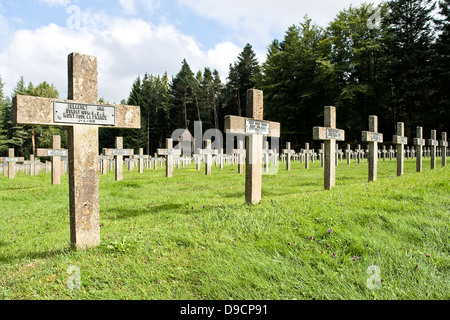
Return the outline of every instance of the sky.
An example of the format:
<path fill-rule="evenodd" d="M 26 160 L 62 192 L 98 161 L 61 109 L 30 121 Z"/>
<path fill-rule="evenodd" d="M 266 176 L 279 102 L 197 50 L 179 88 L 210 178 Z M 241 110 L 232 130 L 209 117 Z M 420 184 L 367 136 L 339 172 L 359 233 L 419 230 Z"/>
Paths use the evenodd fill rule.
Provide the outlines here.
<path fill-rule="evenodd" d="M 162 75 L 167 72 L 170 77 L 176 75 L 181 68 L 182 62 L 185 58 L 194 73 L 207 67 L 218 70 L 222 80 L 226 81 L 230 64 L 234 63 L 246 44 L 250 43 L 260 63 L 264 62 L 269 44 L 275 39 L 282 40 L 289 26 L 298 25 L 306 15 L 319 25 L 325 27 L 341 10 L 364 3 L 381 4 L 380 0 L 169 0 L 0 0 L 0 76 L 5 85 L 4 94 L 9 95 L 22 75 L 27 83 L 31 81 L 35 85 L 44 81 L 55 85 L 62 99 L 67 99 L 67 57 L 72 51 L 98 57 L 99 96 L 112 103 L 118 103 L 123 99 L 127 99 L 133 83 L 137 77 L 145 74 Z"/>

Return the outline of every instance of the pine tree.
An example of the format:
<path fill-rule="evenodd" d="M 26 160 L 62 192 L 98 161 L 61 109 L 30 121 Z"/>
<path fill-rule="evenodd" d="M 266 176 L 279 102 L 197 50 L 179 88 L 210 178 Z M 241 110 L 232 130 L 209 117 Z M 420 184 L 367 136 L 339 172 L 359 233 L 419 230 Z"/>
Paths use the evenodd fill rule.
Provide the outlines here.
<path fill-rule="evenodd" d="M 261 70 L 258 61 L 251 45 L 247 44 L 239 55 L 236 62 L 230 66 L 228 81 L 225 91 L 226 94 L 227 110 L 231 114 L 236 114 L 240 116 L 246 116 L 246 95 L 248 89 L 255 88 L 256 84 L 256 80 L 260 76 Z"/>
<path fill-rule="evenodd" d="M 417 125 L 426 125 L 423 118 L 432 108 L 430 99 L 433 92 L 432 84 L 433 80 L 432 67 L 434 32 L 432 25 L 432 12 L 436 6 L 433 0 L 391 0 L 389 4 L 389 12 L 385 20 L 387 27 L 385 40 L 386 58 L 388 62 L 385 69 L 388 73 L 388 79 L 391 89 L 392 95 L 389 108 L 392 115 L 390 127 L 394 128 L 396 122 L 405 122 L 406 135 L 411 139 Z"/>
<path fill-rule="evenodd" d="M 435 75 L 436 87 L 437 89 L 433 101 L 435 101 L 433 110 L 427 115 L 429 118 L 429 123 L 433 123 L 435 125 L 435 129 L 448 132 L 448 125 L 450 122 L 450 114 L 448 110 L 450 109 L 450 95 L 449 91 L 450 85 L 450 6 L 450 0 L 441 0 L 439 3 L 439 11 L 442 17 L 442 18 L 436 20 L 437 28 L 439 32 L 439 36 L 436 42 L 436 57 L 433 70 L 433 74 Z"/>
<path fill-rule="evenodd" d="M 197 112 L 196 113 L 197 108 L 195 100 L 196 94 L 198 91 L 198 83 L 194 76 L 194 74 L 185 58 L 182 63 L 181 71 L 174 77 L 170 86 L 170 92 L 171 98 L 170 111 L 171 127 L 172 131 L 181 128 L 189 129 L 190 125 L 193 125 L 196 118 Z"/>

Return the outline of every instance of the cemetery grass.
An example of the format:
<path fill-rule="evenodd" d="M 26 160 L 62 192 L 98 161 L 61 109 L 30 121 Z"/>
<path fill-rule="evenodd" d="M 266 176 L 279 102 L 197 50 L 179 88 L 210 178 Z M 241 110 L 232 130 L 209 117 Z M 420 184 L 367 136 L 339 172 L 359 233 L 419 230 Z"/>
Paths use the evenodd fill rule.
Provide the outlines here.
<path fill-rule="evenodd" d="M 323 170 L 317 161 L 307 170 L 298 162 L 293 163 L 289 173 L 281 162 L 278 174 L 263 176 L 262 203 L 255 206 L 244 205 L 244 175 L 237 175 L 237 166 L 213 167 L 211 176 L 204 176 L 204 167 L 197 173 L 195 165 L 175 170 L 173 178 L 167 180 L 164 168 L 155 170 L 146 169 L 142 175 L 124 170 L 124 181 L 116 182 L 112 171 L 100 178 L 100 202 L 101 246 L 84 251 L 70 249 L 68 184 L 67 175 L 63 176 L 61 186 L 51 186 L 51 175 L 43 173 L 33 177 L 19 173 L 13 181 L 0 177 L 0 299 L 54 300 L 58 299 L 111 300 L 220 300 L 365 299 L 450 299 L 450 234 L 449 230 L 450 206 L 450 170 L 441 166 L 439 157 L 436 170 L 429 170 L 430 161 L 425 159 L 423 173 L 415 173 L 415 160 L 405 161 L 405 176 L 396 177 L 396 161 L 379 161 L 377 182 L 367 182 L 367 162 L 347 164 L 342 160 L 336 170 L 336 187 L 330 191 L 323 191 Z"/>

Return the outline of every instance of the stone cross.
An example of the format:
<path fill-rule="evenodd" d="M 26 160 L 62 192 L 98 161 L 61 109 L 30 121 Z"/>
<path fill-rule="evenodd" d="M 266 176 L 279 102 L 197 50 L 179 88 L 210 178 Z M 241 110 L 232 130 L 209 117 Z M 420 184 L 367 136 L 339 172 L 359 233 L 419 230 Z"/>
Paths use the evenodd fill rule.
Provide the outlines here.
<path fill-rule="evenodd" d="M 309 169 L 310 158 L 311 158 L 312 151 L 309 147 L 309 143 L 305 143 L 305 149 L 303 149 L 303 153 L 305 161 L 305 169 Z"/>
<path fill-rule="evenodd" d="M 144 155 L 143 152 L 144 152 L 143 148 L 139 148 L 139 155 L 135 155 L 134 154 L 133 159 L 138 159 L 138 171 L 141 175 L 143 173 L 144 169 L 144 159 L 148 159 L 149 157 L 148 155 Z"/>
<path fill-rule="evenodd" d="M 200 171 L 201 163 L 203 156 L 200 154 L 198 153 L 193 155 L 195 164 L 196 164 L 196 170 L 199 171 Z M 201 150 L 199 149 L 196 151 L 199 152 L 198 150 Z"/>
<path fill-rule="evenodd" d="M 441 150 L 442 162 L 442 166 L 446 166 L 447 149 L 448 145 L 447 138 L 447 134 L 446 132 L 442 132 L 442 138 L 440 142 Z"/>
<path fill-rule="evenodd" d="M 238 149 L 234 149 L 234 154 L 238 155 L 237 156 L 238 172 L 238 174 L 243 174 L 244 172 L 244 164 L 246 151 L 243 147 L 244 143 L 242 140 L 239 140 L 238 143 Z"/>
<path fill-rule="evenodd" d="M 396 149 L 397 169 L 397 176 L 399 176 L 403 175 L 404 171 L 404 146 L 408 143 L 408 139 L 404 135 L 404 123 L 402 122 L 398 122 L 397 125 L 396 135 L 393 136 L 393 144 L 397 145 Z"/>
<path fill-rule="evenodd" d="M 345 130 L 336 129 L 336 108 L 331 106 L 326 106 L 324 112 L 324 127 L 313 127 L 313 140 L 323 140 L 324 142 L 325 159 L 324 160 L 324 186 L 325 190 L 331 190 L 335 185 L 335 169 L 336 163 L 334 158 L 336 150 L 336 141 L 345 141 Z"/>
<path fill-rule="evenodd" d="M 98 90 L 97 57 L 73 53 L 68 56 L 68 100 L 62 100 L 17 95 L 13 102 L 13 118 L 15 124 L 27 124 L 57 126 L 67 126 L 69 130 L 69 187 L 71 246 L 83 249 L 96 246 L 100 243 L 99 205 L 98 148 L 98 136 L 99 126 L 115 128 L 140 128 L 140 108 L 136 106 L 101 104 L 97 103 L 98 99 Z"/>
<path fill-rule="evenodd" d="M 218 150 L 215 149 L 211 149 L 211 140 L 205 140 L 205 149 L 199 149 L 199 153 L 205 156 L 205 174 L 207 175 L 211 175 L 212 159 L 212 155 L 218 155 Z"/>
<path fill-rule="evenodd" d="M 436 165 L 436 150 L 439 143 L 437 139 L 437 137 L 436 130 L 431 130 L 431 139 L 428 140 L 428 143 L 431 147 L 431 160 L 430 165 L 431 169 L 435 169 Z"/>
<path fill-rule="evenodd" d="M 368 142 L 369 146 L 368 161 L 369 170 L 368 168 L 368 181 L 377 181 L 377 172 L 378 150 L 378 143 L 383 143 L 383 134 L 378 133 L 378 117 L 373 115 L 369 117 L 369 131 L 362 131 L 362 142 Z"/>
<path fill-rule="evenodd" d="M 289 171 L 291 170 L 291 155 L 295 154 L 295 150 L 291 149 L 291 144 L 292 143 L 288 142 L 286 144 L 286 149 L 283 149 L 282 153 L 286 155 L 286 170 Z"/>
<path fill-rule="evenodd" d="M 113 159 L 113 157 L 112 156 L 100 155 L 101 165 L 101 171 L 103 175 L 106 175 L 107 173 L 109 161 Z"/>
<path fill-rule="evenodd" d="M 14 156 L 14 149 L 12 148 L 11 147 L 8 151 L 8 157 L 4 157 L 0 158 L 0 162 L 4 162 L 8 163 L 8 179 L 14 179 L 15 175 L 15 163 L 19 162 L 23 162 L 26 160 L 22 157 L 20 157 L 18 158 Z"/>
<path fill-rule="evenodd" d="M 180 156 L 182 150 L 180 149 L 173 149 L 173 140 L 168 138 L 167 140 L 166 138 L 166 149 L 157 149 L 158 156 L 159 155 L 165 155 L 166 157 L 166 176 L 167 178 L 171 178 L 173 174 L 174 160 L 174 156 Z"/>
<path fill-rule="evenodd" d="M 37 157 L 52 157 L 52 185 L 61 185 L 60 177 L 61 179 L 61 157 L 68 157 L 68 150 L 64 149 L 61 149 L 61 136 L 57 135 L 53 135 L 52 148 L 54 149 L 37 149 Z"/>
<path fill-rule="evenodd" d="M 346 155 L 347 164 L 350 165 L 351 161 L 351 156 L 352 152 L 350 144 L 347 144 L 347 147 L 345 151 Z"/>
<path fill-rule="evenodd" d="M 361 163 L 362 156 L 364 151 L 361 149 L 361 145 L 359 144 L 358 143 L 356 153 L 358 165 L 359 164 Z"/>
<path fill-rule="evenodd" d="M 419 127 L 416 128 L 416 138 L 414 138 L 413 142 L 415 146 L 416 150 L 416 172 L 422 172 L 422 166 L 423 148 L 424 144 L 425 146 L 425 141 L 423 138 L 423 128 L 419 126 Z"/>
<path fill-rule="evenodd" d="M 280 123 L 265 121 L 263 119 L 263 92 L 255 89 L 249 89 L 247 92 L 247 118 L 234 116 L 225 116 L 225 129 L 227 134 L 240 134 L 246 136 L 246 164 L 245 187 L 245 201 L 249 204 L 257 204 L 261 202 L 262 179 L 262 163 L 263 136 L 280 137 Z"/>
<path fill-rule="evenodd" d="M 115 149 L 110 149 L 104 148 L 103 151 L 103 155 L 110 156 L 114 156 L 115 160 L 115 180 L 118 181 L 122 181 L 123 179 L 123 156 L 130 156 L 134 154 L 134 150 L 132 149 L 123 149 L 123 137 L 116 137 L 115 145 Z"/>

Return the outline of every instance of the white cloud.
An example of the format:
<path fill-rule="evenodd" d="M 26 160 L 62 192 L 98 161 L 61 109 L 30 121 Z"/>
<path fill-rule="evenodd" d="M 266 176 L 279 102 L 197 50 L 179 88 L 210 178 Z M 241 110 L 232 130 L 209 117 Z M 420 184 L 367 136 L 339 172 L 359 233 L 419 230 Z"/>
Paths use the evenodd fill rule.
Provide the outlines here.
<path fill-rule="evenodd" d="M 119 0 L 119 2 L 122 8 L 125 12 L 127 14 L 136 14 L 135 0 Z"/>
<path fill-rule="evenodd" d="M 51 7 L 56 6 L 67 6 L 70 2 L 70 0 L 39 0 L 40 3 L 43 3 Z"/>
<path fill-rule="evenodd" d="M 218 44 L 207 52 L 203 51 L 199 43 L 192 37 L 184 34 L 170 24 L 155 25 L 138 18 L 115 18 L 100 12 L 93 13 L 88 11 L 83 13 L 81 28 L 73 29 L 52 24 L 32 30 L 18 30 L 12 33 L 10 41 L 0 52 L 0 73 L 5 83 L 5 94 L 9 95 L 21 76 L 35 84 L 45 81 L 55 84 L 62 98 L 67 98 L 67 55 L 74 52 L 97 56 L 99 65 L 99 97 L 103 97 L 108 101 L 117 103 L 128 97 L 133 82 L 137 76 L 146 73 L 162 75 L 166 70 L 169 75 L 175 75 L 181 69 L 181 62 L 185 57 L 194 72 L 207 67 L 218 70 L 223 78 L 227 76 L 229 63 L 234 61 L 241 49 L 231 43 Z"/>
<path fill-rule="evenodd" d="M 189 8 L 201 16 L 215 21 L 224 27 L 229 28 L 234 35 L 239 41 L 266 45 L 272 41 L 275 35 L 283 35 L 289 26 L 300 23 L 306 15 L 321 26 L 325 26 L 336 17 L 339 11 L 352 5 L 358 6 L 367 0 L 341 0 L 337 1 L 323 0 L 317 0 L 313 1 L 307 0 L 233 0 L 222 1 L 212 0 L 177 0 L 183 6 Z M 377 4 L 383 0 L 371 0 Z"/>

